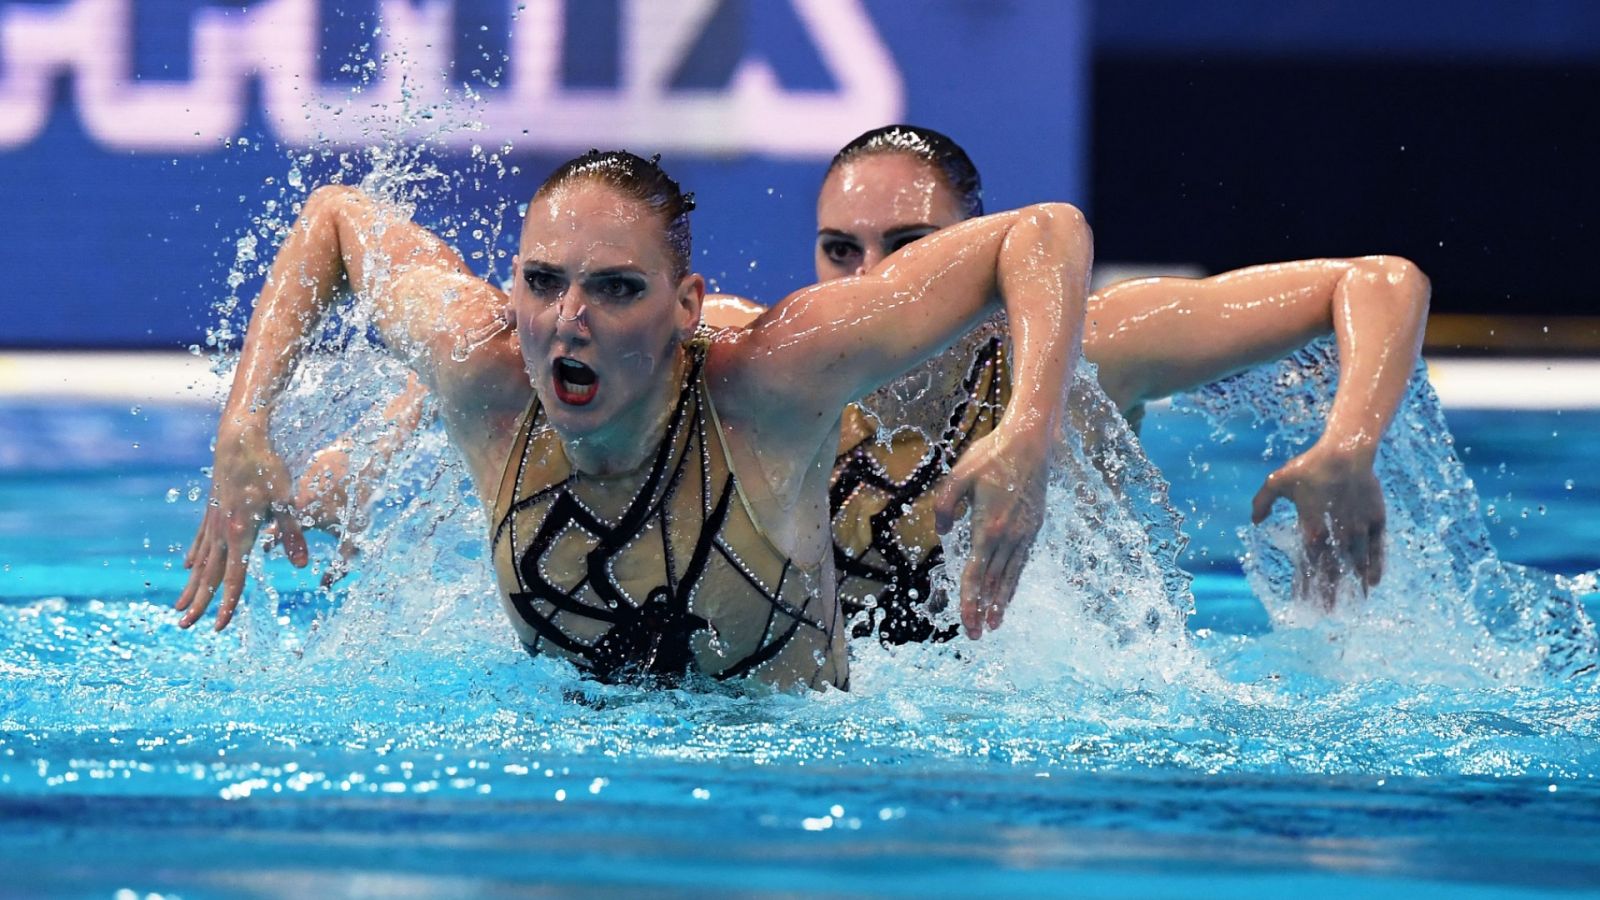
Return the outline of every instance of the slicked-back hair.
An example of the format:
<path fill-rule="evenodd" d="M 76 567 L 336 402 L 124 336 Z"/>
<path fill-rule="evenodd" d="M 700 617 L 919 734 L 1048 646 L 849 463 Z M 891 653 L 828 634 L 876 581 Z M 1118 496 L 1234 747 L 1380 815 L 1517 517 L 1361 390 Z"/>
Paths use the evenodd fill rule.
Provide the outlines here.
<path fill-rule="evenodd" d="M 931 165 L 943 176 L 947 184 L 958 196 L 963 213 L 969 218 L 983 215 L 982 188 L 980 175 L 967 153 L 951 138 L 933 129 L 907 124 L 893 124 L 870 130 L 847 143 L 833 158 L 827 171 L 828 176 L 846 162 L 868 155 L 899 153 L 910 155 Z"/>
<path fill-rule="evenodd" d="M 562 164 L 543 182 L 534 195 L 535 201 L 561 186 L 577 180 L 596 180 L 643 204 L 661 217 L 665 242 L 673 258 L 673 279 L 680 279 L 690 272 L 692 237 L 689 215 L 696 207 L 693 192 L 685 193 L 659 164 L 659 155 L 646 159 L 626 150 L 591 150 Z"/>

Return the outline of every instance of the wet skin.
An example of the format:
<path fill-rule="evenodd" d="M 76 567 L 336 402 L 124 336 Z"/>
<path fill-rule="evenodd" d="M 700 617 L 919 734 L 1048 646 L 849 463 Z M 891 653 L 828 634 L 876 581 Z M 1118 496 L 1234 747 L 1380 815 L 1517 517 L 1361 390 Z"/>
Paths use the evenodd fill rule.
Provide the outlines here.
<path fill-rule="evenodd" d="M 1362 587 L 1374 587 L 1382 577 L 1385 509 L 1372 465 L 1378 443 L 1400 400 L 1419 353 L 1430 290 L 1426 277 L 1410 262 L 1398 257 L 1311 260 L 1253 267 L 1205 279 L 1151 278 L 1113 284 L 1090 296 L 1084 341 L 1084 357 L 1097 364 L 1100 383 L 1120 411 L 1137 429 L 1145 404 L 1278 359 L 1315 338 L 1332 332 L 1338 340 L 1344 369 L 1323 439 L 1272 474 L 1251 502 L 1252 521 L 1263 522 L 1276 499 L 1288 499 L 1296 506 L 1304 551 L 1296 591 L 1303 600 L 1328 607 L 1343 573 L 1353 573 Z M 848 276 L 917 239 L 963 219 L 961 201 L 936 168 L 910 154 L 891 152 L 863 155 L 837 166 L 824 181 L 817 202 L 816 270 L 819 281 Z M 949 390 L 958 385 L 970 361 L 952 352 L 933 381 Z M 716 303 L 707 312 L 731 324 L 748 312 Z M 937 429 L 941 423 L 888 422 Z"/>

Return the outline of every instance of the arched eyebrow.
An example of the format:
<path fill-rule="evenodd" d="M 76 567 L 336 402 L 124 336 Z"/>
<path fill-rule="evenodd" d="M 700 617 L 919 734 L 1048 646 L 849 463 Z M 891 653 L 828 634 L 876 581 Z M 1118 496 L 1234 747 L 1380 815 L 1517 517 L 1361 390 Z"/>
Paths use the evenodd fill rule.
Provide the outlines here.
<path fill-rule="evenodd" d="M 818 237 L 836 237 L 856 241 L 860 240 L 856 236 L 848 232 L 831 228 L 822 228 L 818 230 Z"/>
<path fill-rule="evenodd" d="M 884 239 L 890 242 L 915 234 L 918 238 L 939 230 L 938 226 L 927 223 L 914 223 L 893 227 L 885 232 Z"/>

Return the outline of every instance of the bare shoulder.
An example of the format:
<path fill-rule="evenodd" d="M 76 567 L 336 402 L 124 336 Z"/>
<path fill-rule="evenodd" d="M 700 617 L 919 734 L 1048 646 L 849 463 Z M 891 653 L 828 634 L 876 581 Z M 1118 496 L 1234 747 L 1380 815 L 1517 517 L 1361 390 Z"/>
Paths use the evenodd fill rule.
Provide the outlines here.
<path fill-rule="evenodd" d="M 702 322 L 712 329 L 741 328 L 749 325 L 766 312 L 766 307 L 741 297 L 724 294 L 715 294 L 706 296 L 702 308 Z"/>
<path fill-rule="evenodd" d="M 523 415 L 533 400 L 534 391 L 524 365 L 515 330 L 502 325 L 492 334 L 453 348 L 433 366 L 431 383 L 440 403 L 440 412 L 453 443 L 466 461 L 485 503 L 491 502 L 497 492 L 500 474 Z"/>
<path fill-rule="evenodd" d="M 712 331 L 706 357 L 706 383 L 720 416 L 736 441 L 748 445 L 752 451 L 768 455 L 810 457 L 813 439 L 819 442 L 833 431 L 841 409 L 831 409 L 825 414 L 817 411 L 801 412 L 788 400 L 789 390 L 774 390 L 772 369 L 780 365 L 760 348 L 757 334 L 750 329 L 738 328 Z"/>

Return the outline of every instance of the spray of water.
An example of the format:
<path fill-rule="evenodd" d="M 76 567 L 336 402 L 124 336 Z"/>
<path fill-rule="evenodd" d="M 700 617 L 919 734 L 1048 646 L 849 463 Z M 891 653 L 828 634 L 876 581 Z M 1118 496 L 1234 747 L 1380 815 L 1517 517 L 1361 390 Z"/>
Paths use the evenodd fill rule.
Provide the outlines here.
<path fill-rule="evenodd" d="M 1263 528 L 1241 530 L 1246 574 L 1278 628 L 1263 644 L 1273 647 L 1288 665 L 1342 680 L 1381 678 L 1474 685 L 1537 684 L 1546 678 L 1575 679 L 1588 686 L 1600 658 L 1594 626 L 1579 600 L 1593 586 L 1595 573 L 1566 578 L 1501 560 L 1491 541 L 1476 489 L 1457 455 L 1437 398 L 1420 367 L 1377 455 L 1376 466 L 1388 510 L 1387 560 L 1383 582 L 1368 595 L 1347 580 L 1332 615 L 1303 608 L 1292 601 L 1293 572 L 1301 551 L 1292 513 L 1283 503 Z M 1243 415 L 1269 428 L 1267 459 L 1286 460 L 1317 438 L 1327 414 L 1338 375 L 1337 351 L 1330 339 L 1313 344 L 1280 363 L 1218 383 L 1180 400 L 1176 406 L 1207 416 L 1219 438 L 1226 434 L 1230 420 Z"/>

